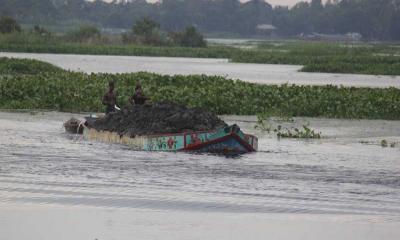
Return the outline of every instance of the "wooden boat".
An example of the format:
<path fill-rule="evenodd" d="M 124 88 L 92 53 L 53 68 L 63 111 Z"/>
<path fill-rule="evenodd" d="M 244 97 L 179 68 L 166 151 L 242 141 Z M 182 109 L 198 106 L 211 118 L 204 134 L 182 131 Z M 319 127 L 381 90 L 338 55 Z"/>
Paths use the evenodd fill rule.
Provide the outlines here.
<path fill-rule="evenodd" d="M 92 141 L 98 141 L 102 142 L 122 144 L 130 146 L 137 150 L 152 151 L 168 151 L 175 152 L 179 151 L 200 152 L 214 153 L 228 155 L 241 154 L 258 151 L 258 140 L 255 136 L 243 133 L 237 125 L 233 125 L 215 131 L 203 132 L 178 133 L 172 134 L 149 135 L 132 137 L 118 134 L 118 133 L 106 131 L 101 131 L 85 126 L 83 132 L 84 139 Z"/>

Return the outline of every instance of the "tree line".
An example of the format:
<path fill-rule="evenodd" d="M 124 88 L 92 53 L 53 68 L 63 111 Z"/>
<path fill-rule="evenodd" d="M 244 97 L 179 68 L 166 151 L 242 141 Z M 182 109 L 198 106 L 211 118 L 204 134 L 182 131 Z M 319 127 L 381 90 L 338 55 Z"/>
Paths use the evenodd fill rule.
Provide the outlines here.
<path fill-rule="evenodd" d="M 94 23 L 100 27 L 111 28 L 130 28 L 132 24 L 146 17 L 160 23 L 161 30 L 176 32 L 181 31 L 188 26 L 194 26 L 204 33 L 220 33 L 241 36 L 254 36 L 258 34 L 257 26 L 267 24 L 276 27 L 275 34 L 282 37 L 291 37 L 299 35 L 312 33 L 341 34 L 352 32 L 360 33 L 366 40 L 400 40 L 400 0 L 328 0 L 325 4 L 320 0 L 312 0 L 311 3 L 301 2 L 290 8 L 281 6 L 274 7 L 263 0 L 251 0 L 247 2 L 241 2 L 237 0 L 163 0 L 158 3 L 149 3 L 144 0 L 115 0 L 111 2 L 78 0 L 0 0 L 0 15 L 7 15 L 25 23 L 48 24 L 66 24 L 76 22 Z"/>
<path fill-rule="evenodd" d="M 40 37 L 44 40 L 49 40 L 51 39 L 64 42 L 83 43 L 95 43 L 102 44 L 113 43 L 134 44 L 160 46 L 170 46 L 191 47 L 196 48 L 203 47 L 207 47 L 207 43 L 201 33 L 193 26 L 188 26 L 182 31 L 172 32 L 165 32 L 160 29 L 160 24 L 147 17 L 140 20 L 136 21 L 131 30 L 122 33 L 118 39 L 114 36 L 106 35 L 102 35 L 100 29 L 93 25 L 82 25 L 78 28 L 63 34 L 55 34 L 49 31 L 45 28 L 35 24 L 34 27 L 28 30 L 27 29 L 23 30 L 20 25 L 13 17 L 3 16 L 0 19 L 0 34 L 14 34 L 13 36 L 18 38 L 18 36 L 23 38 L 27 35 L 30 37 Z M 22 33 L 21 37 L 19 33 Z"/>

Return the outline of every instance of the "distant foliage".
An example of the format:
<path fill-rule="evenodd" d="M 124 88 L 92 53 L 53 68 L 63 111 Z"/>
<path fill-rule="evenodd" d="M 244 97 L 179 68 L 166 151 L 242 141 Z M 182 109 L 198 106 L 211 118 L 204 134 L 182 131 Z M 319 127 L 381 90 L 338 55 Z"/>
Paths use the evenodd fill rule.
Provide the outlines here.
<path fill-rule="evenodd" d="M 101 33 L 99 29 L 97 27 L 93 26 L 85 25 L 87 26 L 82 26 L 78 29 L 70 32 L 66 34 L 66 39 L 70 40 L 68 41 L 79 42 L 89 43 L 98 42 L 101 38 Z"/>
<path fill-rule="evenodd" d="M 20 26 L 15 19 L 14 19 L 10 17 L 4 16 L 0 18 L 0 33 L 4 33 L 2 34 L 8 33 L 19 32 L 21 31 L 21 27 Z"/>
<path fill-rule="evenodd" d="M 192 27 L 187 27 L 184 31 L 180 32 L 171 33 L 170 35 L 172 39 L 172 40 L 176 45 L 184 47 L 206 47 L 207 45 L 206 41 L 205 41 L 203 36 L 199 33 L 195 27 L 191 26 Z"/>
<path fill-rule="evenodd" d="M 87 44 L 78 42 L 66 41 L 65 38 L 52 35 L 48 37 L 44 37 L 36 34 L 21 33 L 19 34 L 9 34 L 0 36 L 0 51 L 21 52 L 48 53 L 59 53 L 82 54 L 105 55 L 143 56 L 186 57 L 209 58 L 229 58 L 236 49 L 231 47 L 214 46 L 205 48 L 184 48 L 170 44 L 167 46 L 154 46 L 139 44 L 135 44 L 135 42 L 130 42 L 133 44 L 109 44 L 102 39 L 99 44 Z"/>
<path fill-rule="evenodd" d="M 145 36 L 150 36 L 156 32 L 158 32 L 160 28 L 160 25 L 156 22 L 149 18 L 146 17 L 140 20 L 135 23 L 132 29 L 134 35 L 141 36 L 147 37 Z"/>
<path fill-rule="evenodd" d="M 142 0 L 89 1 L 85 0 L 0 0 L 1 12 L 6 13 L 24 23 L 34 23 L 53 22 L 63 24 L 75 21 L 93 22 L 103 27 L 120 28 L 129 28 L 132 23 L 146 16 L 161 23 L 160 28 L 165 31 L 182 31 L 186 26 L 195 25 L 204 32 L 211 33 L 227 33 L 245 36 L 266 36 L 257 30 L 257 26 L 265 24 L 272 25 L 277 29 L 273 32 L 279 36 L 292 37 L 302 34 L 319 33 L 334 34 L 359 33 L 367 40 L 400 40 L 400 0 L 324 0 L 300 1 L 293 7 L 274 6 L 263 0 L 251 0 L 247 1 L 235 0 L 163 0 L 156 4 Z"/>
<path fill-rule="evenodd" d="M 160 30 L 160 24 L 149 18 L 145 17 L 134 24 L 131 32 L 126 33 L 122 35 L 123 42 L 127 44 L 131 43 L 140 44 L 159 46 L 163 46 L 172 45 L 184 47 L 206 47 L 207 44 L 203 36 L 199 33 L 195 27 L 191 26 L 186 28 L 181 32 L 172 32 L 166 33 Z"/>
<path fill-rule="evenodd" d="M 145 17 L 134 24 L 132 28 L 132 31 L 124 34 L 123 33 L 122 38 L 124 43 L 131 43 L 151 45 L 166 45 L 166 39 L 162 34 L 160 29 L 160 25 L 156 22 L 149 18 Z"/>

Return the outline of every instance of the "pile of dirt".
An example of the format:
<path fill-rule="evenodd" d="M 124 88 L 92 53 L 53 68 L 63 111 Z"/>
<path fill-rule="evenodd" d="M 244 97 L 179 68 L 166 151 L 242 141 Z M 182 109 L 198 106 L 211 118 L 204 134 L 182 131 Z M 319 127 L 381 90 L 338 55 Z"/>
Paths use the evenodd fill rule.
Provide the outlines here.
<path fill-rule="evenodd" d="M 147 105 L 136 105 L 134 106 L 115 113 L 109 114 L 103 118 L 97 120 L 89 126 L 97 130 L 117 132 L 120 134 L 131 136 L 153 134 L 174 133 L 215 130 L 226 126 L 226 123 L 220 119 L 215 114 L 198 109 L 192 109 L 180 105 L 169 103 L 157 103 L 159 104 Z"/>

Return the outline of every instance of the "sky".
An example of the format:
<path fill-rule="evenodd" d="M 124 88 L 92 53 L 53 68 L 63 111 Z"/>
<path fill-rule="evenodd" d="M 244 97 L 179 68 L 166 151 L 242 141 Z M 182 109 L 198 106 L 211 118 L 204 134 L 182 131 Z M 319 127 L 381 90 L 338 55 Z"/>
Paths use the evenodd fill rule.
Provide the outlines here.
<path fill-rule="evenodd" d="M 301 1 L 298 0 L 268 0 L 266 1 L 272 5 L 279 5 L 292 6 Z M 306 1 L 308 0 L 304 0 Z"/>

